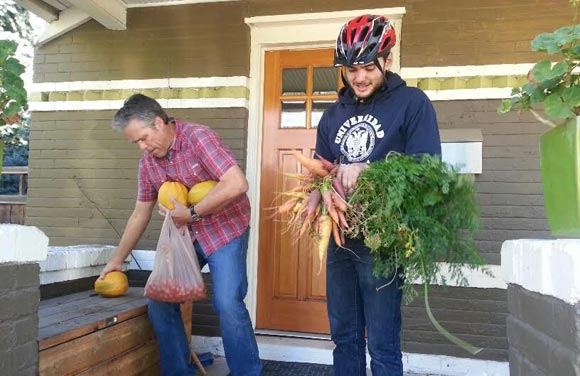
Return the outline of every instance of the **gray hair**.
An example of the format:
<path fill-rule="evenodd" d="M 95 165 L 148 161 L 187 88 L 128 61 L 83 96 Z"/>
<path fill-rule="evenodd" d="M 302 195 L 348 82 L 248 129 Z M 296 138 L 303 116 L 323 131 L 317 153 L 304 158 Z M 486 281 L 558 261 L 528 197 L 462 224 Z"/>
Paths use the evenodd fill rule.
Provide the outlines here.
<path fill-rule="evenodd" d="M 160 117 L 165 123 L 169 123 L 169 117 L 158 102 L 152 98 L 149 97 L 142 94 L 134 94 L 125 101 L 121 109 L 118 110 L 111 123 L 112 128 L 118 131 L 123 131 L 131 121 L 136 119 L 142 121 L 150 127 L 154 126 L 155 117 Z"/>

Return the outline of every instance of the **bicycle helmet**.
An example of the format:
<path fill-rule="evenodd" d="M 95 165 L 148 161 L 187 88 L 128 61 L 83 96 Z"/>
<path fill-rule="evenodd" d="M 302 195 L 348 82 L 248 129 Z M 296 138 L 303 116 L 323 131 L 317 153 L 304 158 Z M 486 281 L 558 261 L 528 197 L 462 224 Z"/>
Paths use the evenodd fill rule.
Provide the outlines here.
<path fill-rule="evenodd" d="M 363 65 L 375 61 L 379 57 L 387 56 L 391 49 L 395 45 L 396 37 L 394 27 L 386 17 L 374 15 L 362 15 L 351 20 L 344 25 L 341 30 L 337 39 L 334 61 L 334 66 L 342 66 Z"/>

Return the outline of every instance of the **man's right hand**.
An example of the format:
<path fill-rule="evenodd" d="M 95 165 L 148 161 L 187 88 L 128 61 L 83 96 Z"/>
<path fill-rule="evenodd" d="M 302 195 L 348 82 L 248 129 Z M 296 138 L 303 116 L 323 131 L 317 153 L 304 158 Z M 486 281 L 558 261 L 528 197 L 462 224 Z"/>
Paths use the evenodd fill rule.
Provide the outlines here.
<path fill-rule="evenodd" d="M 112 271 L 122 271 L 123 262 L 117 262 L 113 260 L 110 260 L 100 274 L 99 279 L 103 279 L 106 275 L 107 274 Z"/>

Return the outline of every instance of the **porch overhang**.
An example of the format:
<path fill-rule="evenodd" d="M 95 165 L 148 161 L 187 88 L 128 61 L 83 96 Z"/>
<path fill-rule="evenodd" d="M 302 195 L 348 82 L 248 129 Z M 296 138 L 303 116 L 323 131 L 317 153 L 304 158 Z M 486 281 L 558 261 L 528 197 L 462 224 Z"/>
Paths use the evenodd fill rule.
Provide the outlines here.
<path fill-rule="evenodd" d="M 173 6 L 187 4 L 205 3 L 227 1 L 239 1 L 237 0 L 14 0 L 21 6 L 48 22 L 48 26 L 36 44 L 42 45 L 74 29 L 92 19 L 96 21 L 106 28 L 112 30 L 127 30 L 127 8 L 162 6 Z"/>

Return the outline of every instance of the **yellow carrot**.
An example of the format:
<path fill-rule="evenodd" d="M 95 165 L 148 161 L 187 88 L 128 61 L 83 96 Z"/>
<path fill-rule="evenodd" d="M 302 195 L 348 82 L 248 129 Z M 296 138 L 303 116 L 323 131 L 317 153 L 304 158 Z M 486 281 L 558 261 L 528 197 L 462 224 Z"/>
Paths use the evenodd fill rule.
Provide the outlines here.
<path fill-rule="evenodd" d="M 282 214 L 286 214 L 290 212 L 294 207 L 296 204 L 298 200 L 297 198 L 292 198 L 284 203 L 278 207 L 278 213 Z"/>
<path fill-rule="evenodd" d="M 318 273 L 319 274 L 321 273 L 325 256 L 327 251 L 331 235 L 332 235 L 332 223 L 333 221 L 329 215 L 320 215 L 319 221 L 318 242 L 317 246 L 320 265 Z"/>
<path fill-rule="evenodd" d="M 308 198 L 308 194 L 304 192 L 286 191 L 287 192 L 282 192 L 281 195 L 295 198 L 300 199 L 304 199 Z"/>
<path fill-rule="evenodd" d="M 312 176 L 311 176 L 308 174 L 289 173 L 284 173 L 284 175 L 303 182 L 312 182 L 313 180 Z"/>

